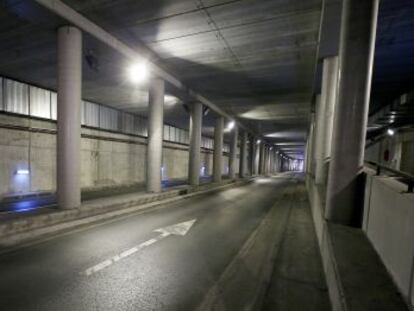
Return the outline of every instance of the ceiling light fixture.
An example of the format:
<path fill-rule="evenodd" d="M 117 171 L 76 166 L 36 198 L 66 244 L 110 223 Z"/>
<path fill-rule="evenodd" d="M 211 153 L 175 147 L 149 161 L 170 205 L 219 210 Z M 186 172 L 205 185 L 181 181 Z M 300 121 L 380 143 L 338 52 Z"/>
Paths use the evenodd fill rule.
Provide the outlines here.
<path fill-rule="evenodd" d="M 137 84 L 141 83 L 147 80 L 149 76 L 149 70 L 148 66 L 146 62 L 143 62 L 131 65 L 128 69 L 128 75 L 131 82 Z"/>

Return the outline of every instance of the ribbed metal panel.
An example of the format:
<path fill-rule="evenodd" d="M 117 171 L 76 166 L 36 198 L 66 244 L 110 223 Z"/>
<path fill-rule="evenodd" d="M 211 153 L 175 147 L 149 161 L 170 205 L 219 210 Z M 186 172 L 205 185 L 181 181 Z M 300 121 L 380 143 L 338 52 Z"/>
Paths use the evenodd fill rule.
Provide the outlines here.
<path fill-rule="evenodd" d="M 84 106 L 85 116 L 85 125 L 93 127 L 99 127 L 99 105 L 91 102 L 85 102 L 85 108 Z"/>
<path fill-rule="evenodd" d="M 122 131 L 125 133 L 131 134 L 135 134 L 134 127 L 134 117 L 132 114 L 128 113 L 122 113 Z"/>
<path fill-rule="evenodd" d="M 51 96 L 50 91 L 36 87 L 30 85 L 29 91 L 30 101 L 29 99 L 30 107 L 30 115 L 33 116 L 45 118 L 50 119 L 51 117 Z"/>
<path fill-rule="evenodd" d="M 55 92 L 51 92 L 51 119 L 56 120 L 57 120 L 57 93 Z"/>
<path fill-rule="evenodd" d="M 102 106 L 100 106 L 99 111 L 99 117 L 100 115 L 99 123 L 100 121 L 99 126 L 104 129 L 113 130 L 119 130 L 118 123 L 118 111 L 114 109 L 108 107 Z"/>
<path fill-rule="evenodd" d="M 4 84 L 5 88 L 4 90 L 5 94 L 4 98 L 5 102 L 6 111 L 21 114 L 27 115 L 29 111 L 29 102 L 28 89 L 28 85 L 23 83 L 7 79 L 6 78 Z"/>

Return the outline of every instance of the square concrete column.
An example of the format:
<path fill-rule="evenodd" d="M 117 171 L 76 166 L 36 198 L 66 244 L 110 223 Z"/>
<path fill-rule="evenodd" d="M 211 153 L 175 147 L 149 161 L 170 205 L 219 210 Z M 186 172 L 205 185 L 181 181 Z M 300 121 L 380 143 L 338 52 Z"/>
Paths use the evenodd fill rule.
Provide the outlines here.
<path fill-rule="evenodd" d="M 236 162 L 237 156 L 238 136 L 238 129 L 237 125 L 235 125 L 232 131 L 232 135 L 230 149 L 229 169 L 229 178 L 231 179 L 235 179 L 236 177 Z"/>
<path fill-rule="evenodd" d="M 224 125 L 224 121 L 223 117 L 219 116 L 216 120 L 214 131 L 214 143 L 213 166 L 213 181 L 216 182 L 221 182 L 222 180 L 223 157 L 223 141 Z"/>
<path fill-rule="evenodd" d="M 248 134 L 246 131 L 244 131 L 241 136 L 240 152 L 239 171 L 239 177 L 242 178 L 246 177 L 247 173 L 247 156 L 248 152 L 247 148 Z"/>
<path fill-rule="evenodd" d="M 74 27 L 69 26 L 65 26 L 58 29 L 57 52 L 57 157 L 57 199 L 58 207 L 63 209 L 76 208 L 80 207 L 81 201 L 81 195 L 80 188 L 81 182 L 80 178 L 81 160 L 80 148 L 81 142 L 81 100 L 82 78 L 82 34 L 80 30 Z"/>
<path fill-rule="evenodd" d="M 318 118 L 318 122 L 322 122 L 319 149 L 320 147 L 320 153 L 317 162 L 315 174 L 315 184 L 323 184 L 326 182 L 328 161 L 330 160 L 334 112 L 337 92 L 338 68 L 338 56 L 325 58 L 323 61 L 323 68 L 322 85 L 320 109 L 317 112 Z"/>
<path fill-rule="evenodd" d="M 202 121 L 203 105 L 199 102 L 193 102 L 190 107 L 190 135 L 189 158 L 189 184 L 195 186 L 199 186 L 200 170 L 200 165 L 201 149 L 200 151 L 201 143 Z"/>
<path fill-rule="evenodd" d="M 146 159 L 147 163 L 147 178 L 146 183 L 148 192 L 155 193 L 161 192 L 161 169 L 162 165 L 163 123 L 165 84 L 162 79 L 151 79 L 149 86 L 149 101 L 148 124 L 148 138 L 147 155 Z"/>
<path fill-rule="evenodd" d="M 340 43 L 339 54 L 339 63 L 338 98 L 335 110 L 330 169 L 328 179 L 325 216 L 330 221 L 346 225 L 360 225 L 362 207 L 361 194 L 361 187 L 358 183 L 358 177 L 363 167 L 364 153 L 371 86 L 372 69 L 374 54 L 379 0 L 343 0 Z"/>

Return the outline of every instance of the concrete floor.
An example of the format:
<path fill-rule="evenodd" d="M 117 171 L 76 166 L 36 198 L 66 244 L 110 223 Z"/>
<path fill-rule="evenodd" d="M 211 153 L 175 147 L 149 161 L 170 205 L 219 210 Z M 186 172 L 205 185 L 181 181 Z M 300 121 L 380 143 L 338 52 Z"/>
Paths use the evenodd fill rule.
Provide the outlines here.
<path fill-rule="evenodd" d="M 277 211 L 282 207 L 286 210 L 282 193 L 290 189 L 297 189 L 297 181 L 287 176 L 286 178 L 258 179 L 253 183 L 245 186 L 193 197 L 173 204 L 168 208 L 142 213 L 80 230 L 10 253 L 0 256 L 0 305 L 7 310 L 195 310 L 205 298 L 210 289 L 216 284 L 240 250 L 271 209 Z M 282 222 L 287 229 L 280 231 L 281 246 L 277 248 L 275 266 L 264 304 L 266 310 L 328 310 L 328 299 L 308 207 L 302 194 L 289 201 L 289 217 L 284 221 L 276 218 L 274 225 L 280 227 Z M 158 240 L 160 233 L 154 229 L 195 219 L 195 223 L 186 236 L 171 235 Z M 89 269 L 146 241 L 150 244 L 91 275 L 84 274 Z M 267 243 L 269 249 L 275 247 L 271 239 L 260 243 Z M 229 305 L 226 310 L 235 310 Z"/>

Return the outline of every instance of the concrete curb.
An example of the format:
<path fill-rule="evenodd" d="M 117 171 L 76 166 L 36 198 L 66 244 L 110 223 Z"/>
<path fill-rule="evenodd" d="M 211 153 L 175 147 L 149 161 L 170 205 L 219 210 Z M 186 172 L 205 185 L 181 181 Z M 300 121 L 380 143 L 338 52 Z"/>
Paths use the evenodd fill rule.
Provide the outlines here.
<path fill-rule="evenodd" d="M 70 210 L 57 210 L 47 214 L 37 215 L 6 222 L 0 224 L 0 253 L 7 252 L 19 246 L 30 244 L 36 240 L 63 232 L 75 228 L 120 217 L 124 215 L 147 210 L 153 208 L 165 206 L 176 201 L 211 192 L 244 185 L 249 183 L 253 179 L 244 179 L 246 180 L 226 181 L 220 184 L 207 184 L 196 187 L 182 187 L 157 194 L 144 194 L 132 196 L 118 196 L 121 198 L 104 198 L 86 202 L 80 209 Z"/>
<path fill-rule="evenodd" d="M 322 202 L 318 190 L 312 182 L 313 181 L 306 180 L 306 185 L 316 233 L 326 279 L 330 299 L 332 308 L 333 311 L 348 311 L 348 308 L 340 274 L 338 270 L 337 263 L 333 249 L 332 241 L 330 235 L 328 225 L 323 216 Z"/>

